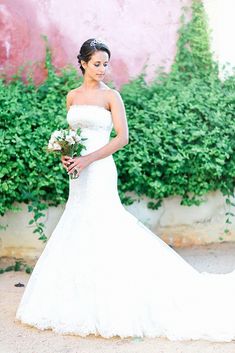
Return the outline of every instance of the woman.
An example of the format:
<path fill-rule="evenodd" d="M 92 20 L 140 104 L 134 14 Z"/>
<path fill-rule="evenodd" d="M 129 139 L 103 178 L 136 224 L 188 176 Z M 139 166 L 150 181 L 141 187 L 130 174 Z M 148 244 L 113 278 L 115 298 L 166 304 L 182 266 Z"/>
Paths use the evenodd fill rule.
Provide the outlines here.
<path fill-rule="evenodd" d="M 69 197 L 63 214 L 34 268 L 16 313 L 16 319 L 40 329 L 50 329 L 59 333 L 69 333 L 84 336 L 91 334 L 100 335 L 107 338 L 117 335 L 122 338 L 131 336 L 148 337 L 166 337 L 171 340 L 205 339 L 212 341 L 230 341 L 235 338 L 235 271 L 228 274 L 199 273 L 164 242 L 154 234 L 123 207 L 118 196 L 117 183 L 117 172 L 112 154 L 128 143 L 128 130 L 124 105 L 120 95 L 117 91 L 109 88 L 102 81 L 111 55 L 107 45 L 93 38 L 83 43 L 78 58 L 84 78 L 82 85 L 67 94 L 67 120 L 72 129 L 81 128 L 82 136 L 86 137 L 86 148 L 80 157 L 72 158 L 67 156 L 61 159 L 68 173 L 79 172 L 79 178 L 70 180 Z M 113 127 L 118 135 L 110 141 L 110 133 Z"/>
<path fill-rule="evenodd" d="M 82 170 L 93 162 L 102 158 L 109 156 L 121 148 L 128 143 L 128 129 L 124 105 L 121 97 L 118 91 L 111 89 L 102 82 L 106 71 L 111 54 L 107 46 L 94 40 L 90 39 L 85 42 L 82 46 L 78 58 L 82 72 L 84 75 L 84 82 L 80 87 L 70 91 L 67 96 L 67 107 L 68 111 L 71 106 L 82 105 L 86 105 L 87 102 L 92 104 L 94 106 L 102 107 L 112 113 L 112 120 L 114 128 L 118 135 L 110 141 L 106 146 L 104 146 L 97 151 L 90 153 L 85 156 L 74 159 L 65 156 L 62 160 L 69 173 L 73 173 L 75 169 L 79 169 L 79 174 Z M 100 47 L 102 49 L 97 51 L 96 46 Z"/>

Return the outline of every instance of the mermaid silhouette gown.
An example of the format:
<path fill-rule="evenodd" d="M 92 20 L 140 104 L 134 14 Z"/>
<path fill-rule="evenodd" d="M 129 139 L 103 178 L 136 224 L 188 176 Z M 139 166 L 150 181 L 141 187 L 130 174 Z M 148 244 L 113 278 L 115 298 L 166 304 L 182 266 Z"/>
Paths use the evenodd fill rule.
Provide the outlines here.
<path fill-rule="evenodd" d="M 78 179 L 70 180 L 69 197 L 64 211 L 54 231 L 48 241 L 31 274 L 17 310 L 15 320 L 42 329 L 50 329 L 61 334 L 73 334 L 83 336 L 90 334 L 100 335 L 106 338 L 114 336 L 127 337 L 166 337 L 171 340 L 205 339 L 211 341 L 232 341 L 235 337 L 235 270 L 226 274 L 215 274 L 197 271 L 160 238 L 153 233 L 134 216 L 126 210 L 120 201 L 117 188 L 117 171 L 112 155 L 94 162 L 82 171 Z M 72 105 L 67 114 L 68 124 L 75 129 L 81 127 L 87 149 L 82 151 L 83 155 L 94 151 L 108 143 L 113 125 L 111 112 L 102 107 L 94 105 Z"/>

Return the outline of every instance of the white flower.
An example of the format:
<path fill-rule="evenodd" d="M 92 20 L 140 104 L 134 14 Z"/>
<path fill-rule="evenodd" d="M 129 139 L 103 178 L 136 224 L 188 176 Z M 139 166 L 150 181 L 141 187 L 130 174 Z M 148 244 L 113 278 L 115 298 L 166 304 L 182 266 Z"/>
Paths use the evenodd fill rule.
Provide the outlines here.
<path fill-rule="evenodd" d="M 49 141 L 48 145 L 48 149 L 51 150 L 53 150 L 53 144 Z"/>
<path fill-rule="evenodd" d="M 76 131 L 72 130 L 69 130 L 69 134 L 71 137 L 75 137 L 76 135 Z"/>
<path fill-rule="evenodd" d="M 53 132 L 51 136 L 51 138 L 58 139 L 59 138 L 63 138 L 63 131 L 57 130 Z"/>
<path fill-rule="evenodd" d="M 69 135 L 67 135 L 65 139 L 65 141 L 67 141 L 69 145 L 71 145 L 75 144 L 75 140 Z"/>
<path fill-rule="evenodd" d="M 76 131 L 72 130 L 70 130 L 69 135 L 73 138 L 76 143 L 80 142 L 80 138 L 77 134 Z"/>
<path fill-rule="evenodd" d="M 49 144 L 54 144 L 57 140 L 53 137 L 51 137 L 49 141 Z"/>
<path fill-rule="evenodd" d="M 59 143 L 55 142 L 53 145 L 53 149 L 56 150 L 61 150 L 61 147 Z"/>
<path fill-rule="evenodd" d="M 57 130 L 52 133 L 48 143 L 48 150 L 53 151 L 61 151 L 63 154 L 63 150 L 70 150 L 75 148 L 76 150 L 77 145 L 75 144 L 81 143 L 82 139 L 77 133 L 77 130 L 67 129 L 60 129 L 62 130 Z M 74 147 L 72 149 L 71 145 L 72 146 Z"/>
<path fill-rule="evenodd" d="M 80 137 L 76 134 L 74 137 L 74 138 L 77 144 L 78 143 L 81 141 Z"/>

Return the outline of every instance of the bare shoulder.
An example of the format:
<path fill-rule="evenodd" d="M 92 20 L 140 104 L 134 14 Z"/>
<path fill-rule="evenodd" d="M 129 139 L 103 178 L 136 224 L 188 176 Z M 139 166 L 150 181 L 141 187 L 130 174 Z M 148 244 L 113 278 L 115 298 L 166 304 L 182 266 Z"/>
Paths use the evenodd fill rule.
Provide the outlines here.
<path fill-rule="evenodd" d="M 72 104 L 73 104 L 74 98 L 78 93 L 78 88 L 76 88 L 71 90 L 67 93 L 66 100 L 66 101 L 67 111 Z"/>
<path fill-rule="evenodd" d="M 109 96 L 110 99 L 113 100 L 122 100 L 120 93 L 115 89 L 110 88 L 110 89 L 107 90 L 107 92 Z"/>
<path fill-rule="evenodd" d="M 68 100 L 71 101 L 75 94 L 75 89 L 70 90 L 67 94 L 66 99 L 68 102 Z"/>
<path fill-rule="evenodd" d="M 115 89 L 109 89 L 107 93 L 108 94 L 109 102 L 111 110 L 114 109 L 118 109 L 118 108 L 123 110 L 124 108 L 124 104 L 120 92 Z"/>
<path fill-rule="evenodd" d="M 66 98 L 70 100 L 71 99 L 73 99 L 78 93 L 79 95 L 80 89 L 78 88 L 76 88 L 71 90 L 67 93 L 67 97 Z"/>

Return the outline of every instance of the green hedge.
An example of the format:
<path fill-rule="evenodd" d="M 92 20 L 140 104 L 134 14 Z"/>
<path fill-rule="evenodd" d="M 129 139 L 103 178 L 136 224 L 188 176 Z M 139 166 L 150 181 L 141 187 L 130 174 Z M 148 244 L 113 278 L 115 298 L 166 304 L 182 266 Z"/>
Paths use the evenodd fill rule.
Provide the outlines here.
<path fill-rule="evenodd" d="M 120 186 L 122 191 L 133 191 L 140 195 L 144 194 L 151 198 L 157 199 L 175 195 L 181 195 L 183 205 L 199 204 L 203 195 L 210 191 L 219 189 L 225 194 L 232 194 L 235 183 L 235 123 L 234 119 L 235 107 L 235 80 L 234 76 L 223 83 L 218 80 L 202 80 L 198 78 L 191 79 L 186 85 L 183 81 L 175 82 L 167 79 L 160 84 L 156 84 L 144 88 L 144 100 L 138 91 L 138 97 L 133 95 L 131 84 L 122 91 L 127 108 L 127 114 L 129 118 L 130 138 L 130 144 L 118 153 L 117 160 L 121 182 Z M 190 198 L 190 193 L 194 195 Z"/>
<path fill-rule="evenodd" d="M 205 35 L 206 23 L 203 6 L 199 1 L 193 1 L 193 14 L 191 22 L 185 23 L 183 17 L 177 45 L 177 53 L 171 72 L 167 74 L 160 70 L 152 83 L 147 84 L 144 72 L 120 89 L 126 107 L 130 136 L 129 144 L 114 154 L 119 176 L 118 184 L 121 201 L 127 204 L 134 201 L 125 194 L 129 191 L 144 195 L 154 200 L 147 205 L 151 208 L 159 208 L 164 197 L 181 195 L 183 205 L 199 205 L 203 200 L 203 195 L 210 191 L 219 190 L 227 197 L 227 203 L 231 205 L 230 196 L 234 196 L 235 178 L 235 125 L 234 121 L 235 103 L 235 77 L 231 76 L 221 82 L 218 77 L 218 68 L 209 51 L 208 39 Z M 1 127 L 0 143 L 1 153 L 0 163 L 1 189 L 0 211 L 1 215 L 12 208 L 15 201 L 28 203 L 29 209 L 34 214 L 31 223 L 35 224 L 35 232 L 39 234 L 39 239 L 46 240 L 40 218 L 48 205 L 57 205 L 66 202 L 68 195 L 68 177 L 61 164 L 59 158 L 45 152 L 45 147 L 52 131 L 67 126 L 66 117 L 65 98 L 68 91 L 82 83 L 75 68 L 68 67 L 58 71 L 52 66 L 50 49 L 47 44 L 45 66 L 48 71 L 48 78 L 40 85 L 36 87 L 30 75 L 25 82 L 20 74 L 15 75 L 9 83 L 3 77 L 0 81 L 0 105 Z M 115 136 L 115 130 L 110 136 Z M 228 216 L 233 214 L 227 211 Z M 230 223 L 229 217 L 226 222 Z"/>
<path fill-rule="evenodd" d="M 48 71 L 48 77 L 41 85 L 37 86 L 33 83 L 32 77 L 27 77 L 27 84 L 20 73 L 16 74 L 9 83 L 3 77 L 0 81 L 0 105 L 1 127 L 0 144 L 1 154 L 0 165 L 1 189 L 0 212 L 2 216 L 8 210 L 14 209 L 13 202 L 24 202 L 29 204 L 29 211 L 33 211 L 33 218 L 30 222 L 36 225 L 35 232 L 39 233 L 41 240 L 47 239 L 43 233 L 43 224 L 38 221 L 48 205 L 57 205 L 65 202 L 68 194 L 68 179 L 59 158 L 47 153 L 45 149 L 52 131 L 59 128 L 67 128 L 65 98 L 68 91 L 80 83 L 81 79 L 77 74 L 76 68 L 68 67 L 57 73 L 51 62 L 51 52 L 47 46 L 46 60 L 45 65 Z"/>

